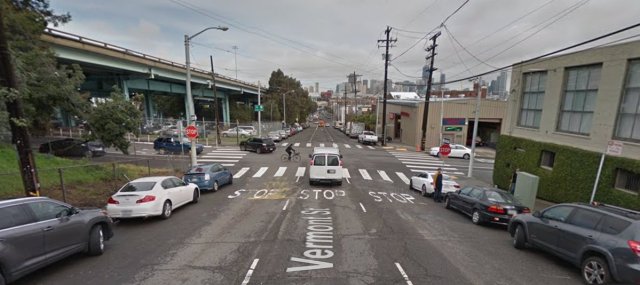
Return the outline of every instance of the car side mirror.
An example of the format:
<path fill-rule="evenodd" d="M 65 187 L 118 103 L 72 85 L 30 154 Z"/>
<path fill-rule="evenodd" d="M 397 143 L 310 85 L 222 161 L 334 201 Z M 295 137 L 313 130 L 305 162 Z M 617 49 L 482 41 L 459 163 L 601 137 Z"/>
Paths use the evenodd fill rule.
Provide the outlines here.
<path fill-rule="evenodd" d="M 344 157 L 341 155 L 338 156 L 342 159 Z"/>
<path fill-rule="evenodd" d="M 541 213 L 538 211 L 533 211 L 535 212 L 531 215 L 538 218 L 541 218 Z"/>
<path fill-rule="evenodd" d="M 312 158 L 312 154 L 309 154 L 309 158 Z"/>

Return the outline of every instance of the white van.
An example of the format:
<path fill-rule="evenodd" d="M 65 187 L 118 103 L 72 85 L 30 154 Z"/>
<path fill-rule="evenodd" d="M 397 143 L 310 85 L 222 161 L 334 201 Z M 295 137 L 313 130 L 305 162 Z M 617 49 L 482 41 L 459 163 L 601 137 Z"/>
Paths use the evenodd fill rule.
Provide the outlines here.
<path fill-rule="evenodd" d="M 343 175 L 343 165 L 342 156 L 337 148 L 329 147 L 316 147 L 310 157 L 310 164 L 309 175 L 310 173 L 309 182 L 311 186 L 316 182 L 328 182 L 332 184 L 335 182 L 338 185 L 342 185 Z"/>

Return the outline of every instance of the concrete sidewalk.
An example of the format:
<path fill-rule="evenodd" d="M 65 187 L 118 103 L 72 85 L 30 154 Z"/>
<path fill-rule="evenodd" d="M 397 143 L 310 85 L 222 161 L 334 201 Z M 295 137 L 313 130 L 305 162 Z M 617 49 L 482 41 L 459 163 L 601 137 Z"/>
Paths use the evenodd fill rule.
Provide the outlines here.
<path fill-rule="evenodd" d="M 488 147 L 485 146 L 481 147 L 476 147 L 476 158 L 485 158 L 494 159 L 496 153 L 495 149 Z M 392 147 L 396 149 L 404 149 L 409 152 L 420 152 L 418 151 L 417 151 L 415 146 L 411 146 L 407 144 L 399 143 L 391 141 L 387 143 L 387 147 Z M 422 152 L 428 153 L 429 151 L 428 149 Z"/>

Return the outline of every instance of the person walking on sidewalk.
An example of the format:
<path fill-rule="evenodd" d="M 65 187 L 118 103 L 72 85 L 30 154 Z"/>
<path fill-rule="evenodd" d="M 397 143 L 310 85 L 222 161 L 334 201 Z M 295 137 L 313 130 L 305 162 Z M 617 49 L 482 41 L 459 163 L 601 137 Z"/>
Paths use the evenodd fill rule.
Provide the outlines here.
<path fill-rule="evenodd" d="M 443 176 L 441 172 L 441 168 L 438 168 L 434 176 L 434 201 L 438 203 L 442 200 L 441 194 L 442 192 Z"/>

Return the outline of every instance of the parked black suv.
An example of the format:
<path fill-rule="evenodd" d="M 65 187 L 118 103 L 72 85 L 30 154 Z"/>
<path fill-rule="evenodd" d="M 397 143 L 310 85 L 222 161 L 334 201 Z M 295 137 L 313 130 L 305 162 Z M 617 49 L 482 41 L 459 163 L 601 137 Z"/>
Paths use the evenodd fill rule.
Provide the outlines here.
<path fill-rule="evenodd" d="M 250 138 L 246 140 L 241 142 L 240 143 L 240 149 L 246 151 L 254 151 L 258 153 L 268 152 L 272 152 L 276 150 L 276 146 L 271 138 Z"/>
<path fill-rule="evenodd" d="M 86 158 L 102 156 L 106 154 L 104 145 L 100 142 L 96 141 L 88 141 L 70 138 L 63 139 L 46 142 L 39 146 L 39 153 L 51 153 L 57 156 L 88 157 Z"/>
<path fill-rule="evenodd" d="M 528 245 L 547 251 L 572 263 L 581 269 L 581 276 L 586 284 L 609 284 L 615 282 L 626 284 L 640 284 L 640 212 L 602 204 L 594 204 L 571 203 L 555 205 L 533 214 L 523 214 L 515 216 L 509 224 L 508 230 L 513 238 L 514 248 L 521 249 Z"/>

